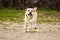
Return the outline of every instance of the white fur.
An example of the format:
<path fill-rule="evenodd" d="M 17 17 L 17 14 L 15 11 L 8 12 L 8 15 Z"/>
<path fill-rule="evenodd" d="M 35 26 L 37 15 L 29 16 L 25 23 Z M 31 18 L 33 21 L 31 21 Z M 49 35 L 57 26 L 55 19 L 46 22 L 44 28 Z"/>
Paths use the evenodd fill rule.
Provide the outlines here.
<path fill-rule="evenodd" d="M 24 25 L 24 28 L 25 30 L 28 29 L 30 30 L 32 28 L 36 28 L 37 26 L 36 21 L 37 23 L 37 12 L 33 10 L 35 9 L 32 8 L 27 8 L 26 12 L 25 13 Z M 31 12 L 32 9 L 34 12 L 32 12 L 32 19 L 29 15 L 28 16 L 29 12 Z M 30 11 L 28 11 L 28 10 L 29 10 Z M 30 20 L 30 18 L 31 18 L 31 19 Z"/>

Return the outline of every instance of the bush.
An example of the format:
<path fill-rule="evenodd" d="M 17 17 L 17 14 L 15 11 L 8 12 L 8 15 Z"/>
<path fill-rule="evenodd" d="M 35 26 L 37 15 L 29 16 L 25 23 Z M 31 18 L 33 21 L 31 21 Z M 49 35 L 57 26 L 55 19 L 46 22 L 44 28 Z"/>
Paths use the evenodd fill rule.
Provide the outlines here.
<path fill-rule="evenodd" d="M 41 9 L 44 10 L 50 10 L 52 9 L 47 6 L 45 6 Z"/>

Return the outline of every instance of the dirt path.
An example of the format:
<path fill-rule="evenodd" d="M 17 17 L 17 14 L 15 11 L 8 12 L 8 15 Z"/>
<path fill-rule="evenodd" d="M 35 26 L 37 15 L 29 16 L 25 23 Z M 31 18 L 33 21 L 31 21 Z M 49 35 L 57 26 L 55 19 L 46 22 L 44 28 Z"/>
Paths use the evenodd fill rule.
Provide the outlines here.
<path fill-rule="evenodd" d="M 54 30 L 47 30 L 46 31 L 47 27 L 45 27 L 44 26 L 48 25 L 46 24 L 38 24 L 41 26 L 44 25 L 42 26 L 44 27 L 41 27 L 40 28 L 38 31 L 40 32 L 34 32 L 36 33 L 32 32 L 34 33 L 27 32 L 29 33 L 24 33 L 23 30 L 23 26 L 22 28 L 23 25 L 19 23 L 20 24 L 14 23 L 10 22 L 12 23 L 8 22 L 7 23 L 5 22 L 1 23 L 0 24 L 0 40 L 60 40 L 60 30 L 57 28 L 54 28 L 55 27 L 55 24 L 56 26 L 57 24 L 56 25 L 55 23 L 53 28 L 52 27 L 50 27 Z M 58 24 L 58 26 L 56 27 L 59 27 L 60 25 Z M 51 26 L 53 24 L 49 24 Z M 50 28 L 49 26 L 48 29 Z M 45 28 L 45 29 L 44 30 L 44 28 Z M 44 31 L 41 31 L 42 30 Z"/>
<path fill-rule="evenodd" d="M 26 33 L 18 31 L 14 31 L 8 30 L 9 31 L 4 30 L 0 30 L 0 40 L 60 40 L 60 31 L 47 32 L 35 33 Z"/>

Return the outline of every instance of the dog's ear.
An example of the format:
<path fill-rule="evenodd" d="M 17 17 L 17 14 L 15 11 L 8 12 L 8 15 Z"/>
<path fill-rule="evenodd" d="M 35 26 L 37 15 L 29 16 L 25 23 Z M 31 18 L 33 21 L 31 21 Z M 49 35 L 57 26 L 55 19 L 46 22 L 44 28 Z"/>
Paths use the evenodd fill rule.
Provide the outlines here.
<path fill-rule="evenodd" d="M 34 9 L 35 12 L 37 9 L 37 7 L 32 8 Z"/>

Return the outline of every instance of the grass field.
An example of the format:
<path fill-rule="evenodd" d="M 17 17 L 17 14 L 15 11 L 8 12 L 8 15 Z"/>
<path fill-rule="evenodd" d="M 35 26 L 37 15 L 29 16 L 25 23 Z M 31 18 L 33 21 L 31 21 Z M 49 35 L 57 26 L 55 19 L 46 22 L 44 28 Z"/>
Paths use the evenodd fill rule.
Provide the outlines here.
<path fill-rule="evenodd" d="M 54 10 L 38 10 L 38 22 L 60 22 L 60 11 Z"/>
<path fill-rule="evenodd" d="M 25 10 L 21 10 L 11 9 L 3 9 L 1 10 L 0 11 L 0 21 L 8 21 L 19 22 L 23 22 L 24 20 L 24 14 Z M 60 11 L 54 10 L 37 10 L 38 14 L 38 23 L 43 22 L 60 22 Z"/>
<path fill-rule="evenodd" d="M 2 9 L 4 10 L 0 10 L 0 21 L 9 21 L 18 22 L 22 22 L 24 17 L 24 10 L 20 10 L 10 9 Z"/>

